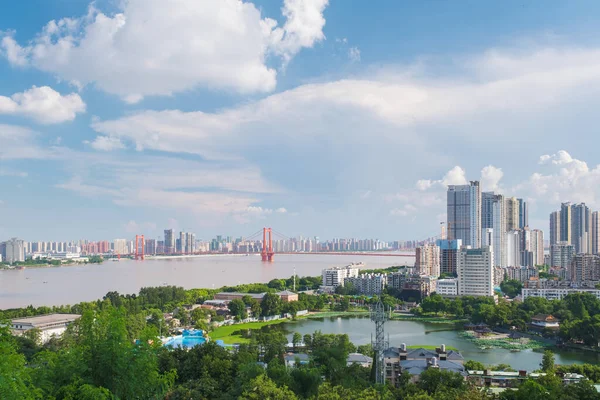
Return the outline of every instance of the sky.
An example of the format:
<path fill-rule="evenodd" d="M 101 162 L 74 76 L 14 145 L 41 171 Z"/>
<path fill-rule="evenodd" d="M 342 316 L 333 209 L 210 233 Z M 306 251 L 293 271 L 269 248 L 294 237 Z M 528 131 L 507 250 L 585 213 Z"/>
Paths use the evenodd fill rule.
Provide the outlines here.
<path fill-rule="evenodd" d="M 420 239 L 436 235 L 445 216 L 445 186 L 480 179 L 484 190 L 525 198 L 529 203 L 531 227 L 548 231 L 548 215 L 564 201 L 581 202 L 600 209 L 600 183 L 598 113 L 600 105 L 600 46 L 597 1 L 462 1 L 254 0 L 97 0 L 31 0 L 7 3 L 0 14 L 0 240 L 15 236 L 30 240 L 112 239 L 140 234 L 158 238 L 166 228 L 195 232 L 199 238 L 209 239 L 217 235 L 247 236 L 267 225 L 288 236 L 353 237 L 399 240 Z"/>

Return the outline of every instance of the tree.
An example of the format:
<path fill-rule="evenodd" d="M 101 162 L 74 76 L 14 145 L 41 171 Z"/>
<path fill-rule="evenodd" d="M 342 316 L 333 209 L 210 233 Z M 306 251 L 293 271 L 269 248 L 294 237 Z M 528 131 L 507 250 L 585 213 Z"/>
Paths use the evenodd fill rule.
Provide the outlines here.
<path fill-rule="evenodd" d="M 471 370 L 482 371 L 486 369 L 483 363 L 473 360 L 469 360 L 464 363 L 465 370 Z"/>
<path fill-rule="evenodd" d="M 277 315 L 281 314 L 282 304 L 281 298 L 277 294 L 271 293 L 267 293 L 260 304 L 261 308 L 261 316 L 270 316 Z"/>
<path fill-rule="evenodd" d="M 286 280 L 282 279 L 274 279 L 270 281 L 268 281 L 270 282 L 266 285 L 270 288 L 278 290 L 278 291 L 282 291 L 286 289 Z"/>
<path fill-rule="evenodd" d="M 31 387 L 31 383 L 28 369 L 25 365 L 25 357 L 17 353 L 7 328 L 0 327 L 0 398 L 8 400 L 34 399 L 34 391 Z"/>
<path fill-rule="evenodd" d="M 540 365 L 543 372 L 549 373 L 553 372 L 555 367 L 555 358 L 553 352 L 549 350 L 545 350 L 542 360 L 542 362 Z"/>
<path fill-rule="evenodd" d="M 500 288 L 505 295 L 509 296 L 507 297 L 513 298 L 519 294 L 520 294 L 522 289 L 523 285 L 520 281 L 516 280 L 509 279 L 502 282 L 501 281 Z"/>
<path fill-rule="evenodd" d="M 293 335 L 292 343 L 293 343 L 294 348 L 294 352 L 296 351 L 298 346 L 302 343 L 302 337 L 300 333 L 296 332 Z"/>
<path fill-rule="evenodd" d="M 282 387 L 278 387 L 270 378 L 265 375 L 260 375 L 249 383 L 243 392 L 241 398 L 252 400 L 293 400 L 297 399 L 296 395 L 290 390 L 286 386 Z"/>
<path fill-rule="evenodd" d="M 239 299 L 235 299 L 231 301 L 230 301 L 228 305 L 229 310 L 232 315 L 238 320 L 242 320 L 247 318 L 247 314 L 246 307 L 245 303 L 241 300 Z"/>

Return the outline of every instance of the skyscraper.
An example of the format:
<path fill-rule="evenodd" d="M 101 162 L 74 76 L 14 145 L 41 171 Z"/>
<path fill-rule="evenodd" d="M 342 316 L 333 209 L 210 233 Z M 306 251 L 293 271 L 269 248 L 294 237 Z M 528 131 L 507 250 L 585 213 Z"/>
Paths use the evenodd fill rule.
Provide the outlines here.
<path fill-rule="evenodd" d="M 519 211 L 519 228 L 522 229 L 527 226 L 529 225 L 528 222 L 528 211 L 527 202 L 523 200 L 525 199 L 519 198 L 518 197 Z"/>
<path fill-rule="evenodd" d="M 561 204 L 560 217 L 560 241 L 568 243 L 568 244 L 572 244 L 572 234 L 571 230 L 572 226 L 572 215 L 571 204 L 568 202 Z"/>
<path fill-rule="evenodd" d="M 436 278 L 440 276 L 440 249 L 437 245 L 433 244 L 427 244 L 420 246 L 416 249 L 416 254 L 415 269 L 418 274 L 437 277 Z"/>
<path fill-rule="evenodd" d="M 167 254 L 171 254 L 175 252 L 175 239 L 173 231 L 173 229 L 166 229 L 168 230 L 164 230 L 164 252 Z"/>
<path fill-rule="evenodd" d="M 598 254 L 600 249 L 600 223 L 599 214 L 597 210 L 592 213 L 592 228 L 591 233 L 592 243 L 591 250 L 592 254 Z"/>
<path fill-rule="evenodd" d="M 574 249 L 572 245 L 565 242 L 559 242 L 551 246 L 551 267 L 557 267 L 568 268 L 570 264 L 572 258 L 574 254 Z"/>
<path fill-rule="evenodd" d="M 468 245 L 478 248 L 481 244 L 481 195 L 480 186 L 478 181 L 472 181 L 467 185 L 449 185 L 447 193 L 447 219 L 448 239 L 453 240 L 460 239 L 464 245 Z"/>
<path fill-rule="evenodd" d="M 521 265 L 521 256 L 520 252 L 521 246 L 521 232 L 517 230 L 513 230 L 506 233 L 506 252 L 507 266 L 517 267 Z"/>
<path fill-rule="evenodd" d="M 437 240 L 436 244 L 440 249 L 440 273 L 456 274 L 457 270 L 458 259 L 460 251 L 462 244 L 462 240 L 454 240 L 440 239 L 442 240 Z"/>
<path fill-rule="evenodd" d="M 517 197 L 505 198 L 505 204 L 506 226 L 506 231 L 509 231 L 519 229 L 519 203 Z"/>
<path fill-rule="evenodd" d="M 549 240 L 551 246 L 561 241 L 561 231 L 560 227 L 561 217 L 559 211 L 555 211 L 550 214 L 550 235 Z"/>
<path fill-rule="evenodd" d="M 482 217 L 482 231 L 485 233 L 488 229 L 492 229 L 492 239 L 490 243 L 482 243 L 482 245 L 489 245 L 493 247 L 495 265 L 500 266 L 506 266 L 505 241 L 506 229 L 505 206 L 505 200 L 503 195 L 492 192 L 484 192 L 482 195 L 482 209 L 481 213 Z"/>
<path fill-rule="evenodd" d="M 571 244 L 573 244 L 576 254 L 584 253 L 591 254 L 592 250 L 592 230 L 591 213 L 589 207 L 586 206 L 584 202 L 580 204 L 575 204 L 571 206 Z"/>

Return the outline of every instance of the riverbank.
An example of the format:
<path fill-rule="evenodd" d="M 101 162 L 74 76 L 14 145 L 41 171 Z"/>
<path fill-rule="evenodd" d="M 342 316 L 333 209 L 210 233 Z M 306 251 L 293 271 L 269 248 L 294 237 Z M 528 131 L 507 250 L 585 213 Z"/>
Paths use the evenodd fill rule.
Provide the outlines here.
<path fill-rule="evenodd" d="M 468 321 L 467 319 L 461 319 L 445 317 L 418 316 L 411 314 L 392 314 L 391 320 L 408 321 L 412 321 L 425 322 L 435 324 L 460 324 L 464 323 Z"/>

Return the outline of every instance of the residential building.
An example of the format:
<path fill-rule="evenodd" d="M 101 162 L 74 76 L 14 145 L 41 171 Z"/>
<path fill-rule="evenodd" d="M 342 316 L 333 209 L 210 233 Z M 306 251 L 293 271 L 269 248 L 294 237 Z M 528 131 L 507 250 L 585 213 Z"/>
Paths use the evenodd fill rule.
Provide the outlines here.
<path fill-rule="evenodd" d="M 600 299 L 600 290 L 598 289 L 569 288 L 557 287 L 559 288 L 522 288 L 522 295 L 523 301 L 529 297 L 540 297 L 544 298 L 548 300 L 561 300 L 568 295 L 572 293 L 588 293 Z"/>
<path fill-rule="evenodd" d="M 591 254 L 599 254 L 600 250 L 600 216 L 598 211 L 592 212 L 591 239 L 592 243 L 591 244 Z"/>
<path fill-rule="evenodd" d="M 25 261 L 25 241 L 15 238 L 13 238 L 3 243 L 2 248 L 2 259 L 8 263 L 21 262 Z"/>
<path fill-rule="evenodd" d="M 156 239 L 145 239 L 144 244 L 145 248 L 144 249 L 144 253 L 147 254 L 156 254 L 157 252 L 157 243 Z"/>
<path fill-rule="evenodd" d="M 561 215 L 559 211 L 555 211 L 550 214 L 550 238 L 549 236 L 550 246 L 551 246 L 561 241 L 560 236 L 561 238 L 561 228 L 560 230 Z"/>
<path fill-rule="evenodd" d="M 73 314 L 50 314 L 32 317 L 16 318 L 11 321 L 11 330 L 14 335 L 20 335 L 32 329 L 39 329 L 40 333 L 41 333 L 40 338 L 41 343 L 45 343 L 53 337 L 62 335 L 69 324 L 78 319 L 81 315 Z"/>
<path fill-rule="evenodd" d="M 283 302 L 287 302 L 298 301 L 298 294 L 291 291 L 285 290 L 277 293 L 275 293 L 279 296 Z"/>
<path fill-rule="evenodd" d="M 574 246 L 566 242 L 559 242 L 551 246 L 551 267 L 559 267 L 567 269 L 570 265 L 571 260 L 574 254 Z"/>
<path fill-rule="evenodd" d="M 436 289 L 436 293 L 442 296 L 458 296 L 458 279 L 453 279 L 441 279 L 437 280 Z"/>
<path fill-rule="evenodd" d="M 361 366 L 365 368 L 371 368 L 373 360 L 371 357 L 358 353 L 349 353 L 348 357 L 347 358 L 347 366 L 352 366 L 350 365 L 356 364 Z"/>
<path fill-rule="evenodd" d="M 517 230 L 513 230 L 506 233 L 505 237 L 506 255 L 506 262 L 507 266 L 521 266 L 521 231 Z"/>
<path fill-rule="evenodd" d="M 332 288 L 342 285 L 343 287 L 345 278 L 358 277 L 359 273 L 359 267 L 364 264 L 351 264 L 341 267 L 335 267 L 329 268 L 322 270 L 322 286 Z"/>
<path fill-rule="evenodd" d="M 588 254 L 592 254 L 592 222 L 590 209 L 583 203 L 571 205 L 572 224 L 571 231 L 571 244 L 573 244 L 576 254 L 584 253 Z"/>
<path fill-rule="evenodd" d="M 569 270 L 570 279 L 572 282 L 589 281 L 595 281 L 600 280 L 600 256 L 580 253 L 573 256 L 570 263 Z"/>
<path fill-rule="evenodd" d="M 348 285 L 351 284 L 356 290 L 358 294 L 363 295 L 371 296 L 376 295 L 380 295 L 383 291 L 387 283 L 387 274 L 361 274 L 360 276 L 352 277 L 346 277 L 344 280 L 344 285 Z"/>
<path fill-rule="evenodd" d="M 572 244 L 572 230 L 571 232 L 572 225 L 572 221 L 571 204 L 568 202 L 561 204 L 560 217 L 560 241 L 568 244 Z"/>
<path fill-rule="evenodd" d="M 419 274 L 437 277 L 440 275 L 440 248 L 434 244 L 429 243 L 422 246 L 419 246 L 416 250 L 415 272 Z"/>
<path fill-rule="evenodd" d="M 521 282 L 526 282 L 530 280 L 530 278 L 536 278 L 539 276 L 539 272 L 536 267 L 524 266 L 511 266 L 505 268 L 505 272 L 508 278 L 512 280 L 517 280 Z"/>
<path fill-rule="evenodd" d="M 462 240 L 459 239 L 455 240 L 448 240 L 444 239 L 442 240 L 437 240 L 436 244 L 440 249 L 440 272 L 450 274 L 456 274 L 459 253 L 462 245 Z"/>
<path fill-rule="evenodd" d="M 125 254 L 129 254 L 128 244 L 126 239 L 114 239 L 113 244 L 113 250 L 115 254 L 123 255 Z"/>
<path fill-rule="evenodd" d="M 539 265 L 544 265 L 544 240 L 543 231 L 538 229 L 531 230 L 530 247 L 531 251 L 533 255 L 532 267 Z"/>
<path fill-rule="evenodd" d="M 175 244 L 175 238 L 174 234 L 173 229 L 166 229 L 168 230 L 164 230 L 164 253 L 167 254 L 171 254 L 175 253 L 176 249 Z"/>
<path fill-rule="evenodd" d="M 472 181 L 467 185 L 449 185 L 447 192 L 447 225 L 448 239 L 453 240 L 458 239 L 462 240 L 463 245 L 469 245 L 473 247 L 480 247 L 481 243 L 481 194 L 479 181 Z"/>
<path fill-rule="evenodd" d="M 516 230 L 520 228 L 519 225 L 519 203 L 517 197 L 505 198 L 505 205 L 506 227 L 506 231 Z"/>
<path fill-rule="evenodd" d="M 486 246 L 478 249 L 462 249 L 460 253 L 457 269 L 458 279 L 458 293 L 462 296 L 466 295 L 477 296 L 494 296 L 493 267 L 494 263 L 493 258 L 493 253 L 491 248 Z"/>
<path fill-rule="evenodd" d="M 525 199 L 519 198 L 517 199 L 519 206 L 519 228 L 522 229 L 528 226 L 529 226 L 528 221 L 528 211 L 527 202 L 523 200 Z"/>

